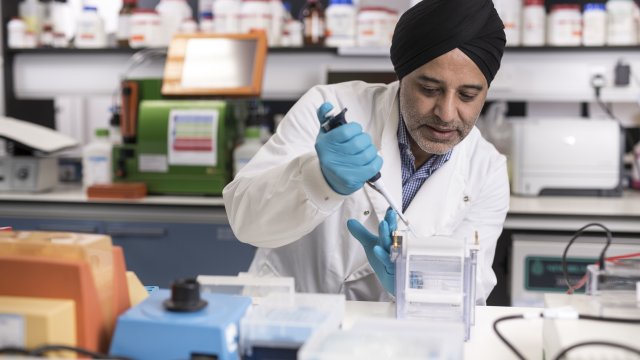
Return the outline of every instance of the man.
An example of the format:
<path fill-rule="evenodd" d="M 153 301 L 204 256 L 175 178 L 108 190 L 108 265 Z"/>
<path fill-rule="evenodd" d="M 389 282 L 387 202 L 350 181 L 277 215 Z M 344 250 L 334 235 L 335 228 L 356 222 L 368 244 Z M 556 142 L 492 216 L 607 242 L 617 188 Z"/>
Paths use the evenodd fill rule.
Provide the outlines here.
<path fill-rule="evenodd" d="M 391 59 L 399 81 L 388 85 L 353 82 L 313 87 L 293 106 L 271 139 L 224 190 L 223 195 L 231 226 L 238 239 L 259 247 L 250 271 L 259 275 L 294 276 L 298 292 L 344 293 L 351 300 L 391 300 L 394 292 L 393 266 L 388 260 L 389 233 L 397 226 L 395 216 L 382 196 L 363 184 L 379 171 L 396 204 L 400 204 L 414 231 L 422 236 L 439 235 L 470 239 L 478 232 L 480 240 L 477 291 L 477 302 L 483 304 L 497 282 L 491 268 L 497 240 L 508 209 L 509 191 L 505 158 L 483 139 L 474 124 L 483 106 L 489 86 L 499 67 L 505 42 L 503 25 L 490 0 L 424 0 L 403 14 L 395 29 L 391 50 Z M 349 123 L 327 132 L 319 128 L 332 107 L 338 110 L 346 107 Z"/>

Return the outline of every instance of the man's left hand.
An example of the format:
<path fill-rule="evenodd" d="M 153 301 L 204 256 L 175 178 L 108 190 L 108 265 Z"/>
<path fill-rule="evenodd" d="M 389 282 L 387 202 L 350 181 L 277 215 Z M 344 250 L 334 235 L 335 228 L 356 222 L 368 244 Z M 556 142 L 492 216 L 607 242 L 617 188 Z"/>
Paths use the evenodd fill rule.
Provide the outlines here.
<path fill-rule="evenodd" d="M 396 213 L 393 209 L 389 208 L 385 215 L 385 219 L 379 223 L 379 235 L 377 236 L 369 232 L 361 223 L 354 219 L 348 219 L 347 226 L 351 234 L 362 244 L 369 262 L 383 286 L 388 292 L 395 295 L 395 265 L 390 259 L 391 234 L 397 229 Z"/>

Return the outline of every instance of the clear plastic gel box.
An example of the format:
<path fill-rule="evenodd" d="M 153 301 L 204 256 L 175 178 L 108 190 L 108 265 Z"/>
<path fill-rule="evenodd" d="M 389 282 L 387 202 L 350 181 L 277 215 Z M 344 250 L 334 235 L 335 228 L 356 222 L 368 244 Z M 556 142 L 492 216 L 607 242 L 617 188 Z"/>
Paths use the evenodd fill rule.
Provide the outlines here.
<path fill-rule="evenodd" d="M 294 294 L 292 299 L 282 294 L 275 294 L 267 296 L 260 305 L 256 306 L 240 322 L 240 346 L 244 354 L 251 354 L 252 347 L 283 348 L 296 349 L 303 345 L 312 334 L 319 332 L 327 332 L 339 328 L 345 313 L 345 295 L 325 294 L 308 294 Z"/>
<path fill-rule="evenodd" d="M 464 329 L 462 323 L 389 319 L 371 318 L 358 320 L 349 330 L 337 330 L 326 333 L 318 332 L 311 337 L 298 353 L 298 360 L 355 360 L 388 359 L 419 360 L 427 359 L 440 360 L 454 360 L 463 358 L 463 339 Z"/>

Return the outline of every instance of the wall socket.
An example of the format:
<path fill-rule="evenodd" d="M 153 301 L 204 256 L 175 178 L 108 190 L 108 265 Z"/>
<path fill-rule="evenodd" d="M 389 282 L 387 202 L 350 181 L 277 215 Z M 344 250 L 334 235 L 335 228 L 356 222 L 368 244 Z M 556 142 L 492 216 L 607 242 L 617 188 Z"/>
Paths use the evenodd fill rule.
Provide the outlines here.
<path fill-rule="evenodd" d="M 609 78 L 607 75 L 608 71 L 608 68 L 604 66 L 589 66 L 588 80 L 591 86 L 599 85 L 600 87 L 604 87 L 607 85 Z"/>

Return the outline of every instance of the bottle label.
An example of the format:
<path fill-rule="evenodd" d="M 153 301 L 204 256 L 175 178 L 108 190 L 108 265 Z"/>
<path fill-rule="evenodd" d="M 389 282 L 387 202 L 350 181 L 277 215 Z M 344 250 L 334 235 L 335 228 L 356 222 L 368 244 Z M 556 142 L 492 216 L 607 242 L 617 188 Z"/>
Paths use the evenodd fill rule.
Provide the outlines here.
<path fill-rule="evenodd" d="M 350 38 L 355 36 L 355 24 L 354 17 L 347 14 L 337 14 L 332 17 L 327 19 L 326 23 L 327 29 L 327 35 L 334 37 L 343 37 Z"/>
<path fill-rule="evenodd" d="M 93 156 L 88 156 L 87 161 L 85 164 L 86 168 L 82 170 L 86 172 L 85 174 L 85 185 L 89 186 L 96 184 L 107 184 L 111 183 L 111 166 L 109 157 L 102 155 L 91 155 Z"/>

